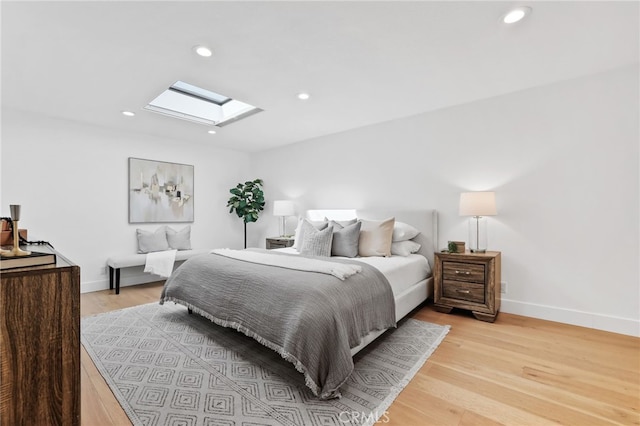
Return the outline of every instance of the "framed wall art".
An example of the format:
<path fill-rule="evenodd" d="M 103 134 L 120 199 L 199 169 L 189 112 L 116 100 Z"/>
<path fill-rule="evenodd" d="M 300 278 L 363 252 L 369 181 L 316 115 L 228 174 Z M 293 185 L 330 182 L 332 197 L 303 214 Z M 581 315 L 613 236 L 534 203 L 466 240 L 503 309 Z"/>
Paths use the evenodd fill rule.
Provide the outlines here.
<path fill-rule="evenodd" d="M 139 223 L 194 222 L 194 166 L 176 163 L 135 158 L 129 158 L 129 223 Z"/>

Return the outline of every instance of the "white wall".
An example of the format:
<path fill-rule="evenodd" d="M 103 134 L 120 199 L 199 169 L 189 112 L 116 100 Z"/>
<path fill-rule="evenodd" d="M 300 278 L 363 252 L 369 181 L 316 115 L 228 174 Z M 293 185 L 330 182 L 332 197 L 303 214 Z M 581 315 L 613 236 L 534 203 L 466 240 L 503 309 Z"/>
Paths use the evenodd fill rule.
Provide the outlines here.
<path fill-rule="evenodd" d="M 468 240 L 466 219 L 457 215 L 459 193 L 471 190 L 496 190 L 499 216 L 489 218 L 489 249 L 502 251 L 502 281 L 509 283 L 502 303 L 503 311 L 640 336 L 639 233 L 639 137 L 638 66 L 634 66 L 371 126 L 252 155 L 252 172 L 276 190 L 271 199 L 296 199 L 301 208 L 370 208 L 374 207 L 435 208 L 440 212 L 440 247 L 444 247 L 447 240 Z M 277 218 L 270 217 L 257 224 L 259 231 L 251 243 L 258 246 L 266 235 L 277 233 Z"/>
<path fill-rule="evenodd" d="M 9 217 L 9 204 L 22 204 L 20 227 L 28 228 L 29 240 L 49 240 L 57 250 L 81 267 L 82 292 L 108 288 L 105 262 L 110 255 L 135 253 L 137 249 L 135 234 L 136 228 L 155 230 L 159 224 L 128 224 L 128 157 L 134 157 L 194 165 L 195 211 L 192 226 L 192 247 L 197 248 L 231 247 L 239 249 L 243 246 L 242 221 L 228 213 L 226 202 L 230 196 L 228 190 L 239 182 L 248 180 L 248 154 L 215 148 L 215 141 L 200 146 L 186 145 L 178 141 L 133 134 L 124 134 L 108 129 L 67 121 L 3 110 L 2 123 L 2 156 L 0 213 Z M 158 278 L 142 272 L 142 268 L 129 268 L 122 271 L 122 285 L 153 280 Z M 182 229 L 186 224 L 169 224 L 175 229 Z"/>
<path fill-rule="evenodd" d="M 496 190 L 500 215 L 490 218 L 490 249 L 503 251 L 502 280 L 508 283 L 501 310 L 640 336 L 639 205 L 639 145 L 638 66 L 634 66 L 337 134 L 253 155 L 218 149 L 213 144 L 186 147 L 177 141 L 118 132 L 83 124 L 3 110 L 2 123 L 0 215 L 9 216 L 8 204 L 23 204 L 21 227 L 28 227 L 30 239 L 50 240 L 59 251 L 81 266 L 83 292 L 107 288 L 105 261 L 110 255 L 136 252 L 135 228 L 155 229 L 158 225 L 127 224 L 127 157 L 147 158 L 195 165 L 195 220 L 192 232 L 193 247 L 242 247 L 242 222 L 225 208 L 229 188 L 245 179 L 264 178 L 268 203 L 258 223 L 248 225 L 248 245 L 264 247 L 264 237 L 278 234 L 278 220 L 270 215 L 273 199 L 296 199 L 302 208 L 437 208 L 440 212 L 440 247 L 450 239 L 467 240 L 467 222 L 457 214 L 459 192 L 470 190 Z M 152 279 L 139 268 L 123 271 L 123 285 Z"/>

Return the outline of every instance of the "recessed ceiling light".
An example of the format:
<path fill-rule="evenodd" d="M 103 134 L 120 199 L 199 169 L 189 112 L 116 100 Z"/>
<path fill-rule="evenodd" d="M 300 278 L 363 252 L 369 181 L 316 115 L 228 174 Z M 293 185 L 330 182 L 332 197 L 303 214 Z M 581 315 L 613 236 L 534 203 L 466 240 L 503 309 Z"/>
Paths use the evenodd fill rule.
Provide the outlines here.
<path fill-rule="evenodd" d="M 503 23 L 510 24 L 515 23 L 523 19 L 527 15 L 531 12 L 531 8 L 524 6 L 518 7 L 508 12 L 502 19 Z"/>
<path fill-rule="evenodd" d="M 200 45 L 198 45 L 193 48 L 195 52 L 199 55 L 203 57 L 208 57 L 212 56 L 212 52 L 208 47 Z"/>
<path fill-rule="evenodd" d="M 214 130 L 209 130 L 208 133 L 211 134 L 216 134 L 216 131 Z"/>
<path fill-rule="evenodd" d="M 130 111 L 122 111 L 122 114 L 126 116 L 131 117 L 135 116 L 135 113 Z"/>
<path fill-rule="evenodd" d="M 310 98 L 310 95 L 307 93 L 303 92 L 298 94 L 297 97 L 302 100 L 306 100 Z"/>

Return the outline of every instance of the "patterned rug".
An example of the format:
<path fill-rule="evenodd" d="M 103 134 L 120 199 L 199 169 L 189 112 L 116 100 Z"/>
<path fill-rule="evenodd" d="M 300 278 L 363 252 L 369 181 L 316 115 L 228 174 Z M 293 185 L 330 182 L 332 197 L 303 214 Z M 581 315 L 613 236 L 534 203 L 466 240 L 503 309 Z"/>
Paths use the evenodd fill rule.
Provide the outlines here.
<path fill-rule="evenodd" d="M 411 319 L 401 321 L 397 329 L 389 330 L 355 356 L 355 370 L 342 388 L 342 398 L 325 401 L 318 400 L 305 385 L 303 375 L 276 353 L 237 331 L 217 326 L 198 315 L 189 315 L 184 307 L 168 303 L 163 306 L 154 303 L 82 318 L 81 337 L 84 346 L 114 394 L 134 425 L 202 425 L 206 426 L 257 425 L 369 425 L 386 418 L 386 410 L 448 333 L 449 326 L 442 326 Z"/>

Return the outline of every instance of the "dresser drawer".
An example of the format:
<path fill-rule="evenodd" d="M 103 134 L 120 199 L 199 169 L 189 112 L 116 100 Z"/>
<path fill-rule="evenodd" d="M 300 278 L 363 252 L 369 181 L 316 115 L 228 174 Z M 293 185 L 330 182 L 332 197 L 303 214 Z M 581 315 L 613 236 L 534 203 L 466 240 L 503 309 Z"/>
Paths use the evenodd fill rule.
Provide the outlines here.
<path fill-rule="evenodd" d="M 442 263 L 443 275 L 444 280 L 454 280 L 468 282 L 474 282 L 484 284 L 485 282 L 485 263 L 465 263 L 449 261 L 445 261 Z"/>
<path fill-rule="evenodd" d="M 447 298 L 463 300 L 482 304 L 485 303 L 485 286 L 481 284 L 450 280 L 443 280 L 443 297 Z"/>

